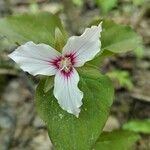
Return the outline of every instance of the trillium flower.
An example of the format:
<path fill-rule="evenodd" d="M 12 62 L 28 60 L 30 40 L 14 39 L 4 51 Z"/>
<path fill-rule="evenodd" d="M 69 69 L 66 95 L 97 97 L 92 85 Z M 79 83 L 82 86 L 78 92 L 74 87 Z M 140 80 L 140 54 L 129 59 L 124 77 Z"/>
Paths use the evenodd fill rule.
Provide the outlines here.
<path fill-rule="evenodd" d="M 83 66 L 86 62 L 92 60 L 95 56 L 100 50 L 101 44 L 99 37 L 100 39 L 100 33 L 102 30 L 101 24 L 97 25 L 99 26 L 93 26 L 90 28 L 86 28 L 84 32 L 81 36 L 73 36 L 69 38 L 66 44 L 62 50 L 62 54 L 50 46 L 42 43 L 43 44 L 36 44 L 31 41 L 28 42 L 23 45 L 20 46 L 8 56 L 20 65 L 21 69 L 33 75 L 45 75 L 50 76 L 55 75 L 54 82 L 54 90 L 53 92 L 55 97 L 58 101 L 59 104 L 61 108 L 72 114 L 73 114 L 77 117 L 79 116 L 80 110 L 81 104 L 82 106 L 83 92 L 78 88 L 79 76 L 79 75 L 75 68 Z"/>

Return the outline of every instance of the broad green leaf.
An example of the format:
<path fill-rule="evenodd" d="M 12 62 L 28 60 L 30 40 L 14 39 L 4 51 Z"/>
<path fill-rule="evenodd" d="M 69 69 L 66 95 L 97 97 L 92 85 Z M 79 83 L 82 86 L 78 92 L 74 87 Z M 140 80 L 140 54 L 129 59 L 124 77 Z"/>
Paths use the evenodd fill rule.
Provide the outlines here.
<path fill-rule="evenodd" d="M 142 47 L 142 39 L 140 35 L 139 35 L 135 32 L 128 26 L 117 24 L 110 20 L 105 20 L 105 19 L 103 20 L 101 38 L 100 39 L 102 44 L 101 51 L 93 60 L 88 63 L 97 66 L 99 66 L 103 60 L 107 57 L 113 56 L 114 55 L 118 53 L 123 53 L 128 51 L 135 50 L 135 51 Z M 102 20 L 98 19 L 98 20 L 93 21 L 90 25 L 98 25 Z"/>
<path fill-rule="evenodd" d="M 103 20 L 102 29 L 103 29 L 101 34 L 101 38 L 102 48 L 103 51 L 108 50 L 114 53 L 120 53 L 130 51 L 136 49 L 137 47 L 141 47 L 142 43 L 142 39 L 140 35 L 133 31 L 133 29 L 128 26 L 114 23 L 113 21 L 109 20 Z M 92 24 L 99 24 L 100 20 L 95 20 L 97 21 L 92 22 Z"/>
<path fill-rule="evenodd" d="M 107 76 L 100 74 L 98 70 L 89 68 L 87 69 L 80 68 L 78 71 L 80 75 L 80 81 L 79 85 L 80 89 L 84 92 L 83 104 L 81 107 L 81 111 L 78 119 L 73 115 L 68 113 L 61 109 L 53 95 L 53 89 L 44 94 L 43 88 L 44 90 L 45 81 L 41 80 L 37 88 L 36 93 L 36 107 L 38 112 L 41 117 L 46 123 L 49 131 L 49 135 L 54 146 L 58 150 L 63 150 L 61 149 L 68 150 L 87 150 L 91 149 L 94 144 L 102 131 L 103 128 L 108 116 L 113 97 L 113 89 L 112 84 L 110 80 Z"/>
<path fill-rule="evenodd" d="M 107 13 L 109 11 L 117 5 L 118 0 L 96 0 L 96 3 L 100 9 L 103 13 Z"/>
<path fill-rule="evenodd" d="M 48 44 L 52 46 L 54 46 L 55 28 L 57 27 L 65 34 L 60 20 L 58 17 L 52 14 L 48 13 L 38 13 L 36 14 L 25 14 L 21 15 L 11 16 L 4 18 L 0 19 L 0 36 L 8 38 L 9 42 L 14 46 L 16 42 L 17 43 L 21 44 L 28 41 L 32 41 L 36 43 L 43 43 Z"/>
<path fill-rule="evenodd" d="M 122 130 L 115 130 L 117 131 L 108 132 L 104 132 L 101 134 L 94 147 L 94 150 L 111 150 L 109 149 L 114 150 L 133 150 L 133 147 L 132 147 L 135 142 L 140 138 L 138 134 L 130 131 Z"/>
<path fill-rule="evenodd" d="M 147 119 L 143 120 L 134 120 L 127 122 L 129 123 L 124 124 L 123 129 L 130 130 L 131 131 L 143 133 L 148 134 L 150 134 L 150 119 Z"/>
<path fill-rule="evenodd" d="M 141 37 L 128 26 L 122 25 L 117 24 L 111 21 L 107 21 L 109 20 L 103 22 L 102 42 L 102 49 L 107 50 L 109 50 L 115 53 L 125 52 L 128 51 L 136 49 L 140 44 L 141 46 L 142 41 Z"/>

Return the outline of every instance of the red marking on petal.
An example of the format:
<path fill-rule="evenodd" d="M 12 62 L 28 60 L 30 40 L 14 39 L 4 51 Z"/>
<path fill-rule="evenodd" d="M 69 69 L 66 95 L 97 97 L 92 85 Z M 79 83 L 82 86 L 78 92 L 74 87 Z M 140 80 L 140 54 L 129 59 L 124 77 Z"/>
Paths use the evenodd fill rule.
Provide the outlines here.
<path fill-rule="evenodd" d="M 71 68 L 67 73 L 65 70 L 61 70 L 61 74 L 65 77 L 64 78 L 68 79 L 70 77 L 73 72 L 73 68 Z"/>
<path fill-rule="evenodd" d="M 55 67 L 57 68 L 55 69 L 59 69 L 59 64 L 62 59 L 62 57 L 58 57 L 54 59 L 48 62 Z"/>

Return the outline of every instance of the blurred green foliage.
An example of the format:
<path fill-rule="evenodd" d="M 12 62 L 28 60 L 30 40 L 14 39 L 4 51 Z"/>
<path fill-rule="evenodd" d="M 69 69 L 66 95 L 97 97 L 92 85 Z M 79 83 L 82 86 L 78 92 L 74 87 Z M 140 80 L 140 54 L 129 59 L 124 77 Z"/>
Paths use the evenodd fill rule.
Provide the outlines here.
<path fill-rule="evenodd" d="M 133 50 L 134 53 L 137 59 L 142 59 L 144 55 L 144 50 L 145 50 L 144 46 L 140 45 L 142 46 L 140 46 Z"/>
<path fill-rule="evenodd" d="M 150 119 L 144 119 L 142 120 L 132 120 L 128 122 L 123 125 L 123 129 L 127 130 L 141 133 L 150 134 Z"/>
<path fill-rule="evenodd" d="M 96 3 L 97 5 L 100 9 L 102 13 L 106 13 L 110 11 L 110 10 L 116 6 L 117 6 L 117 4 L 118 0 L 96 0 Z"/>
<path fill-rule="evenodd" d="M 132 0 L 132 1 L 135 6 L 139 6 L 143 4 L 146 0 Z"/>
<path fill-rule="evenodd" d="M 31 3 L 29 6 L 29 11 L 32 13 L 38 13 L 39 12 L 39 8 L 38 4 L 34 2 L 35 3 Z"/>
<path fill-rule="evenodd" d="M 84 1 L 85 0 L 72 0 L 72 1 L 75 5 L 79 6 L 79 7 L 83 5 Z"/>
<path fill-rule="evenodd" d="M 129 90 L 131 90 L 133 88 L 133 84 L 131 79 L 130 78 L 128 71 L 117 70 L 113 70 L 115 71 L 109 72 L 107 74 L 112 80 L 116 81 L 116 79 L 119 83 L 121 87 L 124 87 L 128 89 Z"/>

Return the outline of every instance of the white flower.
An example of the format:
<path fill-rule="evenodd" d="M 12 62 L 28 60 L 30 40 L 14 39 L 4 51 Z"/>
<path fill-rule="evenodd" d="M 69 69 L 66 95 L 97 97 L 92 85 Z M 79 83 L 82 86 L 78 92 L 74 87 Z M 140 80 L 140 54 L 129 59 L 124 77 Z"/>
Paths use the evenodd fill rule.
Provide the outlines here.
<path fill-rule="evenodd" d="M 101 44 L 99 37 L 100 39 L 100 33 L 102 30 L 101 24 L 97 25 L 99 26 L 93 26 L 90 28 L 86 28 L 84 32 L 81 36 L 73 36 L 69 38 L 67 42 L 62 51 L 62 54 L 57 51 L 53 48 L 52 47 L 42 43 L 43 44 L 36 44 L 30 41 L 20 46 L 13 52 L 8 56 L 20 65 L 21 69 L 28 72 L 33 75 L 45 75 L 50 76 L 55 75 L 54 84 L 54 95 L 58 102 L 61 108 L 72 114 L 76 115 L 77 118 L 78 116 L 80 111 L 80 107 L 82 104 L 83 93 L 78 87 L 79 77 L 78 73 L 75 68 L 83 66 L 86 61 L 92 60 L 95 56 L 100 50 Z"/>

